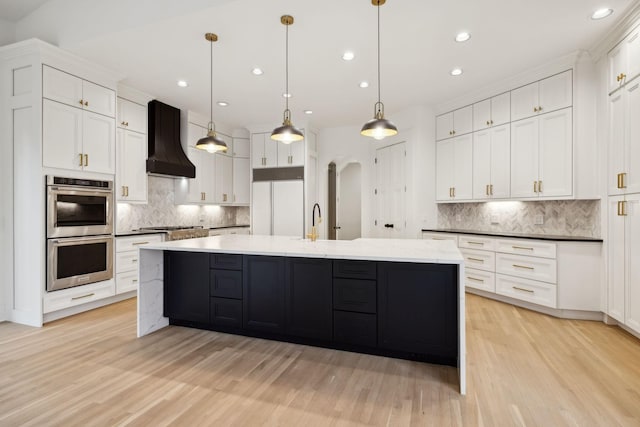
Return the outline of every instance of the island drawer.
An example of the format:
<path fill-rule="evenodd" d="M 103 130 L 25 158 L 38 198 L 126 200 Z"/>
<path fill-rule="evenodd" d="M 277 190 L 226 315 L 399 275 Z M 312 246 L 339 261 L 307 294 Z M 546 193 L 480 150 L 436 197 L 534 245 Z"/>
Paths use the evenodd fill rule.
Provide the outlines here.
<path fill-rule="evenodd" d="M 377 344 L 377 316 L 374 314 L 369 314 L 339 311 L 334 311 L 334 341 L 338 343 L 375 347 Z"/>
<path fill-rule="evenodd" d="M 210 268 L 234 270 L 242 270 L 242 255 L 238 254 L 225 254 L 215 253 L 210 255 Z"/>
<path fill-rule="evenodd" d="M 376 263 L 371 261 L 343 260 L 333 260 L 333 277 L 376 280 Z"/>
<path fill-rule="evenodd" d="M 212 269 L 214 270 L 210 270 L 210 296 L 215 297 L 242 299 L 242 271 L 224 270 Z"/>
<path fill-rule="evenodd" d="M 333 281 L 333 309 L 365 313 L 376 313 L 376 281 L 371 280 L 349 279 L 335 278 Z"/>
<path fill-rule="evenodd" d="M 242 328 L 242 300 L 212 297 L 210 300 L 210 323 L 216 325 L 233 327 Z"/>

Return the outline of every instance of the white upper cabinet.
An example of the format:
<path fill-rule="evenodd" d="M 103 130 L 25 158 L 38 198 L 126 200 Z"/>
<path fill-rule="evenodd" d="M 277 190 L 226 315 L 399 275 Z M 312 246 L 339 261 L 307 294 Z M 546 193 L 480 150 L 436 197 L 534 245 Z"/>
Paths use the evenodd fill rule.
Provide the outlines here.
<path fill-rule="evenodd" d="M 475 131 L 485 129 L 494 126 L 499 126 L 508 123 L 510 120 L 510 93 L 508 92 L 495 96 L 489 99 L 473 104 L 473 130 Z"/>
<path fill-rule="evenodd" d="M 632 80 L 640 74 L 640 27 L 637 27 L 622 41 L 608 53 L 609 71 L 608 84 L 609 94 Z"/>
<path fill-rule="evenodd" d="M 572 195 L 572 160 L 572 108 L 565 109 L 518 121 L 511 124 L 511 197 L 518 198 L 554 198 Z"/>
<path fill-rule="evenodd" d="M 84 161 L 83 170 L 88 171 L 111 174 L 115 173 L 115 132 L 114 119 L 98 114 L 86 111 L 83 111 L 83 151 Z"/>
<path fill-rule="evenodd" d="M 222 154 L 215 154 L 215 168 L 214 172 L 215 176 L 214 180 L 215 186 L 215 191 L 214 202 L 220 204 L 231 204 L 233 201 L 233 157 Z"/>
<path fill-rule="evenodd" d="M 117 134 L 116 151 L 117 155 L 116 166 L 116 182 L 115 192 L 117 201 L 147 203 L 147 177 L 146 170 L 147 148 L 147 138 L 146 134 L 118 129 Z"/>
<path fill-rule="evenodd" d="M 572 69 L 564 72 L 530 84 L 511 91 L 511 120 L 515 121 L 568 107 L 572 105 Z"/>
<path fill-rule="evenodd" d="M 635 193 L 640 192 L 640 119 L 640 77 L 628 83 L 622 90 L 612 94 L 609 98 L 609 118 L 610 122 L 609 131 L 609 145 L 608 149 L 609 155 L 608 190 L 610 195 Z"/>
<path fill-rule="evenodd" d="M 473 115 L 473 109 L 471 105 L 467 106 L 436 117 L 436 139 L 441 140 L 470 133 L 473 128 L 473 123 L 472 119 Z"/>
<path fill-rule="evenodd" d="M 72 106 L 111 117 L 115 117 L 115 92 L 112 90 L 51 67 L 43 65 L 43 97 Z"/>
<path fill-rule="evenodd" d="M 117 115 L 117 126 L 121 128 L 140 133 L 147 133 L 147 107 L 127 100 L 122 98 L 118 98 L 117 101 L 118 110 Z"/>
<path fill-rule="evenodd" d="M 472 135 L 468 134 L 438 142 L 436 146 L 436 161 L 437 165 L 436 188 L 436 198 L 440 201 L 445 201 L 468 200 L 472 199 L 472 172 L 473 154 Z"/>
<path fill-rule="evenodd" d="M 233 157 L 248 158 L 250 157 L 250 140 L 246 138 L 233 138 Z"/>
<path fill-rule="evenodd" d="M 276 167 L 278 159 L 277 141 L 270 139 L 270 133 L 257 133 L 252 135 L 252 168 L 263 168 Z"/>
<path fill-rule="evenodd" d="M 489 199 L 508 198 L 510 194 L 510 125 L 504 125 L 473 133 L 473 199 Z"/>
<path fill-rule="evenodd" d="M 278 158 L 278 167 L 297 166 L 304 166 L 305 155 L 304 154 L 304 140 L 287 144 L 279 143 L 277 144 Z"/>

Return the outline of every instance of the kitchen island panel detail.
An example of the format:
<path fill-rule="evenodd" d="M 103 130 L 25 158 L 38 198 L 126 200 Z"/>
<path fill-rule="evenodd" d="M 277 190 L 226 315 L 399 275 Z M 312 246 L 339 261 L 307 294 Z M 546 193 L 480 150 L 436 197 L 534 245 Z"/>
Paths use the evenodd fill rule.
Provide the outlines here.
<path fill-rule="evenodd" d="M 167 251 L 164 256 L 164 315 L 170 319 L 188 322 L 209 323 L 209 300 L 210 292 L 208 255 L 204 253 L 176 252 Z"/>
<path fill-rule="evenodd" d="M 269 256 L 244 256 L 243 291 L 243 325 L 245 329 L 280 334 L 284 333 L 285 315 L 285 258 Z"/>

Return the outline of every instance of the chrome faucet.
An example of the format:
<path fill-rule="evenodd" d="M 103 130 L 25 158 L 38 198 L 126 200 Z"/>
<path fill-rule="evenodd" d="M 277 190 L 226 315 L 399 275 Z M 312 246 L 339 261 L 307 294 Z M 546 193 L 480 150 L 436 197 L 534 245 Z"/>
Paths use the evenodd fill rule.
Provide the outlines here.
<path fill-rule="evenodd" d="M 312 229 L 310 234 L 307 234 L 307 236 L 311 241 L 315 241 L 319 235 L 317 234 L 315 220 L 315 216 L 316 208 L 317 206 L 318 214 L 318 224 L 322 223 L 321 211 L 320 207 L 318 203 L 315 203 L 313 207 L 312 214 Z"/>

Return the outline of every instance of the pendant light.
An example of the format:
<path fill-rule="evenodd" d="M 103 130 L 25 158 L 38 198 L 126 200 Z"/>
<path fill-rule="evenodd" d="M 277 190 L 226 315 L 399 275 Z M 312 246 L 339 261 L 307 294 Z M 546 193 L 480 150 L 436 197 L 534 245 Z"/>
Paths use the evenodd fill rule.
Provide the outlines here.
<path fill-rule="evenodd" d="M 380 6 L 384 5 L 387 0 L 372 0 L 372 4 L 378 8 L 377 13 L 377 23 L 378 27 L 377 36 L 377 52 L 378 60 L 377 64 L 378 78 L 378 100 L 374 106 L 374 118 L 365 123 L 361 130 L 362 135 L 372 137 L 377 140 L 380 140 L 388 136 L 396 135 L 398 132 L 397 127 L 390 121 L 384 118 L 384 106 L 381 101 L 380 88 Z"/>
<path fill-rule="evenodd" d="M 211 48 L 210 59 L 211 57 L 210 70 L 211 83 L 210 88 L 211 92 L 210 103 L 210 121 L 208 124 L 208 129 L 207 136 L 198 140 L 196 144 L 196 148 L 208 151 L 208 152 L 213 153 L 220 151 L 225 153 L 227 150 L 227 144 L 216 135 L 215 124 L 213 121 L 213 49 L 213 43 L 218 40 L 218 36 L 213 33 L 205 33 L 205 39 L 210 42 Z"/>
<path fill-rule="evenodd" d="M 304 136 L 301 131 L 294 126 L 291 121 L 291 113 L 289 109 L 288 102 L 290 96 L 288 84 L 288 34 L 289 26 L 294 23 L 294 18 L 289 15 L 283 15 L 280 20 L 282 24 L 286 26 L 286 90 L 285 94 L 286 106 L 284 113 L 283 125 L 274 129 L 271 135 L 271 139 L 287 144 L 294 142 L 303 140 Z"/>

